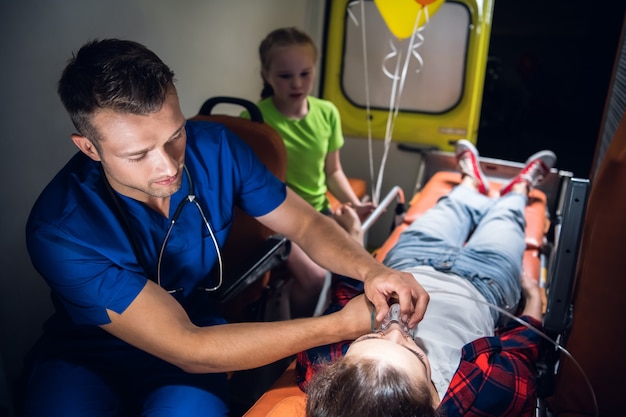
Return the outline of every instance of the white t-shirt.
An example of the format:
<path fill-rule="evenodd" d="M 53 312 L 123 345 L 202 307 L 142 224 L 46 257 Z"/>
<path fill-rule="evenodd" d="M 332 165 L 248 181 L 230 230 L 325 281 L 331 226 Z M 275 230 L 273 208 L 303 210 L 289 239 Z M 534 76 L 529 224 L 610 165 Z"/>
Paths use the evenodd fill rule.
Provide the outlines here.
<path fill-rule="evenodd" d="M 430 295 L 430 300 L 423 321 L 418 324 L 415 340 L 426 352 L 431 365 L 433 382 L 442 400 L 459 365 L 463 346 L 479 338 L 494 335 L 494 325 L 489 306 L 484 304 L 486 300 L 470 282 L 456 275 L 437 271 L 428 266 L 418 266 L 405 271 L 413 274 L 418 281 Z M 447 291 L 442 293 L 436 291 Z"/>

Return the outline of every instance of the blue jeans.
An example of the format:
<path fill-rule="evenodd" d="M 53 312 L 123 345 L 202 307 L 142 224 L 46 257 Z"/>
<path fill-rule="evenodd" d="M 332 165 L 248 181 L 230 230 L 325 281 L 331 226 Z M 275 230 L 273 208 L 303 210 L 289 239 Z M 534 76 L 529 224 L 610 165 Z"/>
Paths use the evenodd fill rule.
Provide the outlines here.
<path fill-rule="evenodd" d="M 436 205 L 415 221 L 401 234 L 396 245 L 391 249 L 384 260 L 384 264 L 395 269 L 402 270 L 417 266 L 428 265 L 439 271 L 455 274 L 470 281 L 485 298 L 488 302 L 511 312 L 515 310 L 520 299 L 521 289 L 522 260 L 525 247 L 525 224 L 524 211 L 527 201 L 526 195 L 511 192 L 500 198 L 492 199 L 464 186 L 457 186 L 448 196 L 444 196 Z M 492 308 L 495 323 L 499 320 L 500 313 Z"/>

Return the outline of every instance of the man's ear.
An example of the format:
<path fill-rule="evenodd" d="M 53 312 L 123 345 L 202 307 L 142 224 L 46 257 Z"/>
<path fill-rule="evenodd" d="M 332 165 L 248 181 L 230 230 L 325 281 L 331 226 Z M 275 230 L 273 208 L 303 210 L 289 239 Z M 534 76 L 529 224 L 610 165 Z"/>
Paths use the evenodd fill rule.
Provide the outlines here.
<path fill-rule="evenodd" d="M 82 152 L 95 161 L 100 161 L 101 159 L 99 153 L 97 149 L 94 145 L 91 140 L 84 136 L 77 134 L 72 134 L 71 136 L 72 140 L 75 144 Z"/>

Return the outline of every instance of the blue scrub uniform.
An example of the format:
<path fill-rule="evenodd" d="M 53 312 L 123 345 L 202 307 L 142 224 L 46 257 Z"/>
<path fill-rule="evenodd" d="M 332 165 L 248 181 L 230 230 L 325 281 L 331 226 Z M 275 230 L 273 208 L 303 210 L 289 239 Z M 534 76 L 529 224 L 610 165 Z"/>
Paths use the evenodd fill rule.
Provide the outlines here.
<path fill-rule="evenodd" d="M 97 326 L 110 322 L 106 309 L 122 314 L 150 279 L 156 277 L 158 255 L 173 214 L 189 193 L 190 183 L 184 176 L 181 189 L 171 197 L 170 216 L 166 218 L 138 201 L 108 191 L 100 164 L 78 152 L 47 186 L 35 204 L 27 224 L 27 245 L 34 266 L 50 286 L 56 312 L 44 327 L 44 334 L 32 353 L 32 371 L 29 376 L 25 405 L 28 416 L 115 416 L 128 412 L 154 416 L 215 416 L 228 415 L 224 404 L 226 379 L 223 374 L 193 375 L 135 348 L 112 336 Z M 232 225 L 235 204 L 253 217 L 268 214 L 286 199 L 286 186 L 268 171 L 245 143 L 222 125 L 209 122 L 188 121 L 186 128 L 187 134 L 186 163 L 196 195 L 219 244 L 223 245 Z M 212 287 L 216 285 L 210 273 L 216 262 L 216 248 L 199 212 L 192 204 L 185 203 L 169 237 L 161 265 L 161 285 L 166 289 L 183 289 L 174 295 L 197 325 L 204 326 L 224 323 L 205 293 L 197 291 L 196 287 Z M 125 232 L 124 223 L 130 225 L 131 233 Z M 116 209 L 115 198 L 122 210 Z M 131 238 L 137 241 L 134 249 Z"/>

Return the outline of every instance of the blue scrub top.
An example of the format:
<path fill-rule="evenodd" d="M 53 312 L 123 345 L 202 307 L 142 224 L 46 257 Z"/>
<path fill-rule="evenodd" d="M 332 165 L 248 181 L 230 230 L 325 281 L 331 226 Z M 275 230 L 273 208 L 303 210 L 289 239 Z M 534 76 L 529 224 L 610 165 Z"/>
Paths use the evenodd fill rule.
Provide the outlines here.
<path fill-rule="evenodd" d="M 169 218 L 165 218 L 142 203 L 115 193 L 136 239 L 147 269 L 139 262 L 117 213 L 113 199 L 108 191 L 100 164 L 78 152 L 45 188 L 33 207 L 26 228 L 27 245 L 33 264 L 51 288 L 58 314 L 65 326 L 95 326 L 110 323 L 106 308 L 121 314 L 135 298 L 147 282 L 148 277 L 155 277 L 159 251 L 170 224 L 170 218 L 189 192 L 189 181 L 184 177 L 181 189 L 171 197 Z M 196 195 L 221 248 L 231 228 L 235 205 L 254 217 L 269 213 L 286 199 L 286 186 L 266 169 L 247 145 L 223 125 L 204 121 L 188 121 L 186 127 L 187 134 L 186 165 L 191 176 Z M 195 205 L 186 203 L 170 235 L 162 262 L 161 285 L 166 289 L 185 288 L 179 300 L 186 307 L 185 298 L 191 299 L 196 287 L 211 287 L 216 284 L 209 275 L 216 262 L 216 249 Z"/>

